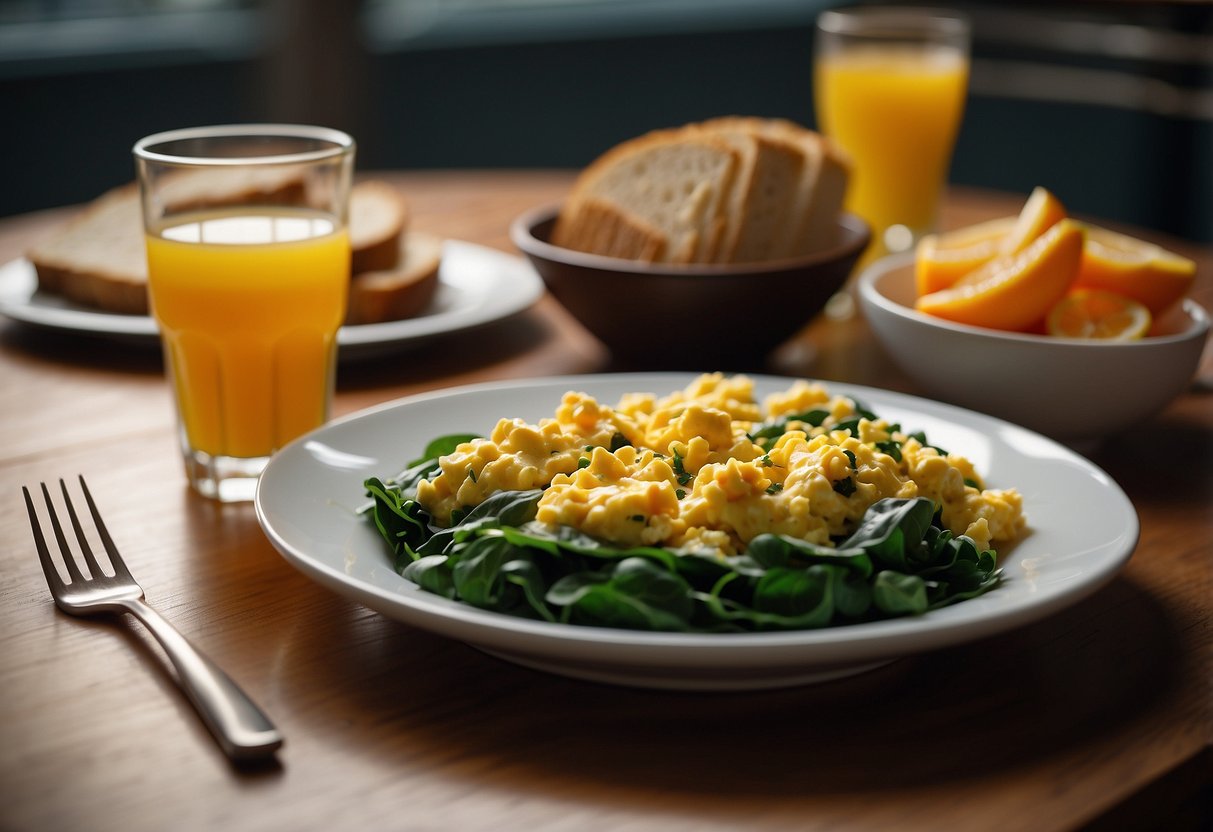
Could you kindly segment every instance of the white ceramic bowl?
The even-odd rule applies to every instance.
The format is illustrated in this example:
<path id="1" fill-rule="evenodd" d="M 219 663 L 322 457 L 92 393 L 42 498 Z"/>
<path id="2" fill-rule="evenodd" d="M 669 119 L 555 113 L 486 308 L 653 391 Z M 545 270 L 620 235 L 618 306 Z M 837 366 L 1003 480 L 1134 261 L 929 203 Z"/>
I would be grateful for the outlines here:
<path id="1" fill-rule="evenodd" d="M 913 306 L 916 295 L 912 253 L 889 256 L 872 264 L 857 278 L 860 305 L 877 338 L 901 369 L 933 396 L 975 410 L 988 413 L 1062 440 L 1084 440 L 1107 436 L 1128 429 L 1160 411 L 1189 386 L 1199 364 L 1210 329 L 1209 313 L 1189 298 L 1156 322 L 1156 334 L 1135 342 L 1104 342 L 1005 332 L 949 322 L 916 311 Z"/>

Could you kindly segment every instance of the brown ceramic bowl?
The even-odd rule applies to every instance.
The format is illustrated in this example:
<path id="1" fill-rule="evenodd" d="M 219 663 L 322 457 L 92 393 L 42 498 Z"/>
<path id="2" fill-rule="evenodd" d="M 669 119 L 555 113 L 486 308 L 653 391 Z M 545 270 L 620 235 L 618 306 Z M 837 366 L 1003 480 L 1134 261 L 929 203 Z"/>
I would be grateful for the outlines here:
<path id="1" fill-rule="evenodd" d="M 855 215 L 840 216 L 838 246 L 801 258 L 746 264 L 720 265 L 686 265 L 654 264 L 590 254 L 552 245 L 549 240 L 560 206 L 547 206 L 524 213 L 511 224 L 512 241 L 529 259 L 551 293 L 581 324 L 609 347 L 616 361 L 636 367 L 727 370 L 750 369 L 760 365 L 766 355 L 812 319 L 844 284 L 871 236 L 867 225 Z"/>

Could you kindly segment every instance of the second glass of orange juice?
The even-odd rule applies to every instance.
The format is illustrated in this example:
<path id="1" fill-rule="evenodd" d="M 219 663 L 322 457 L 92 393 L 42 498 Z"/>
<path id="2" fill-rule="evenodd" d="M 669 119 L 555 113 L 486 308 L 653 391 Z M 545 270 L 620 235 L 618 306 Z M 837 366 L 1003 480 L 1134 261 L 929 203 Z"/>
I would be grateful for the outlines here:
<path id="1" fill-rule="evenodd" d="M 345 314 L 350 270 L 350 245 L 346 226 L 355 144 L 347 134 L 323 128 L 288 125 L 238 125 L 167 132 L 142 139 L 134 149 L 144 212 L 151 307 L 161 333 L 167 367 L 174 386 L 187 476 L 202 495 L 226 502 L 252 499 L 258 474 L 275 450 L 327 420 L 335 376 L 337 333 Z"/>
<path id="2" fill-rule="evenodd" d="M 969 73 L 970 29 L 965 19 L 939 10 L 902 7 L 866 7 L 823 12 L 818 18 L 814 66 L 814 94 L 817 116 L 823 131 L 851 156 L 853 166 L 846 207 L 870 222 L 874 241 L 864 260 L 912 247 L 921 236 L 936 230 L 940 201 L 964 109 Z"/>

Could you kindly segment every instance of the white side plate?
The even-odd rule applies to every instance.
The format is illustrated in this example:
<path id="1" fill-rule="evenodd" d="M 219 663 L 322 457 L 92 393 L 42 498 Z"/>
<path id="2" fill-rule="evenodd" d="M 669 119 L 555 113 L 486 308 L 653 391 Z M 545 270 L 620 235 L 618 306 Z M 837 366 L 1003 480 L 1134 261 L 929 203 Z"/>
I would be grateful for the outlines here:
<path id="1" fill-rule="evenodd" d="M 342 327 L 338 336 L 341 359 L 358 358 L 419 345 L 432 337 L 449 334 L 504 319 L 529 307 L 544 293 L 543 283 L 531 267 L 521 258 L 475 244 L 448 240 L 444 244 L 437 291 L 431 304 L 421 315 L 407 320 Z M 37 279 L 31 262 L 19 258 L 0 267 L 0 314 L 24 323 L 81 334 L 98 335 L 159 348 L 158 329 L 150 316 L 107 313 L 37 291 Z"/>

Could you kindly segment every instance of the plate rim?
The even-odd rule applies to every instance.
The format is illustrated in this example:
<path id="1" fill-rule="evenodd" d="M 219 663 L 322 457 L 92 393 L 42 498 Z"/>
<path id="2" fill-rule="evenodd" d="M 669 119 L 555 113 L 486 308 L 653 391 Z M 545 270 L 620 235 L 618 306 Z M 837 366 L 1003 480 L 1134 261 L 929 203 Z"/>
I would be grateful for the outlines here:
<path id="1" fill-rule="evenodd" d="M 963 423 L 984 423 L 1029 437 L 1033 442 L 1046 443 L 1050 450 L 1105 484 L 1113 500 L 1126 510 L 1121 544 L 1092 569 L 1088 578 L 1053 593 L 1044 601 L 985 610 L 974 619 L 962 610 L 977 610 L 981 597 L 923 615 L 813 630 L 747 633 L 667 633 L 537 622 L 480 609 L 425 592 L 400 576 L 400 585 L 391 590 L 343 573 L 297 547 L 281 535 L 266 510 L 264 486 L 273 489 L 278 470 L 310 441 L 363 420 L 406 409 L 417 403 L 501 391 L 637 381 L 650 386 L 663 378 L 674 380 L 668 390 L 679 389 L 678 381 L 694 378 L 697 373 L 604 373 L 490 381 L 434 390 L 388 401 L 343 416 L 290 444 L 271 461 L 259 482 L 255 502 L 256 517 L 268 539 L 286 560 L 317 581 L 385 615 L 465 642 L 498 645 L 501 636 L 526 638 L 532 648 L 593 648 L 601 660 L 610 661 L 610 655 L 652 651 L 664 658 L 700 665 L 705 657 L 726 655 L 731 668 L 745 661 L 747 652 L 758 666 L 769 667 L 776 656 L 781 662 L 814 661 L 807 653 L 832 653 L 844 646 L 850 663 L 889 659 L 971 641 L 1040 620 L 1092 594 L 1115 577 L 1132 556 L 1140 536 L 1140 519 L 1128 496 L 1106 472 L 1065 445 L 1030 430 L 978 412 L 910 394 L 840 381 L 822 380 L 831 392 L 875 394 L 877 399 L 892 397 L 900 406 L 936 412 L 942 419 L 961 414 Z M 746 373 L 757 383 L 789 384 L 793 377 Z M 435 616 L 452 628 L 475 636 L 457 635 L 429 626 Z M 653 656 L 631 655 L 652 665 Z M 840 661 L 833 654 L 826 661 Z"/>

